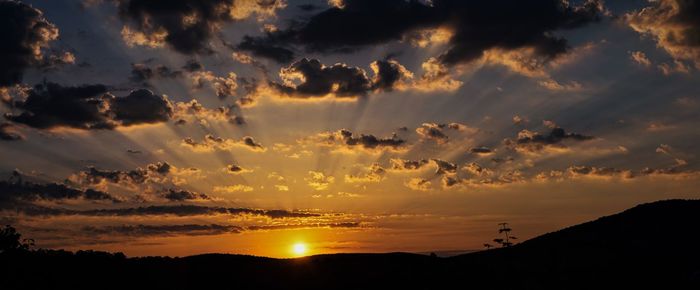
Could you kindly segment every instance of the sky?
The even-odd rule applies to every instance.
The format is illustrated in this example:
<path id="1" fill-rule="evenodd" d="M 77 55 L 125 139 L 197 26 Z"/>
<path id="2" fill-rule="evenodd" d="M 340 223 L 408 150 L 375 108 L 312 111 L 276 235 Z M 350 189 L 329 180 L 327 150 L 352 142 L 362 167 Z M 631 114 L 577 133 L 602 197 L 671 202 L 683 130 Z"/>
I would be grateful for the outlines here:
<path id="1" fill-rule="evenodd" d="M 0 222 L 13 225 L 40 248 L 115 250 L 131 256 L 160 255 L 179 256 L 215 252 L 277 257 L 344 252 L 420 252 L 481 249 L 498 236 L 498 223 L 509 222 L 517 242 L 654 200 L 700 198 L 700 168 L 698 161 L 700 134 L 700 0 L 581 1 L 333 0 L 328 1 L 258 0 L 59 0 L 0 1 Z"/>

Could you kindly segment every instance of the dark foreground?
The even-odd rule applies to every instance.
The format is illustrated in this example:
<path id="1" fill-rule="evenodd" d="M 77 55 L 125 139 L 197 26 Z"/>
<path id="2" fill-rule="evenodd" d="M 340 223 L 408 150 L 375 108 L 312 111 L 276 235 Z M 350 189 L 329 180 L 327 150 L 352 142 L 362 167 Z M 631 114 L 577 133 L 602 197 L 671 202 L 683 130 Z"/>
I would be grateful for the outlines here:
<path id="1" fill-rule="evenodd" d="M 470 289 L 556 289 L 561 290 L 586 289 L 700 289 L 700 201 L 672 200 L 641 205 L 621 213 L 541 236 L 509 248 L 492 250 L 445 258 L 403 253 L 379 254 L 348 254 L 322 255 L 296 259 L 276 259 L 246 256 L 210 254 L 178 258 L 149 257 L 145 258 L 131 258 L 99 252 L 84 252 L 74 253 L 59 251 L 7 252 L 0 254 L 0 289 Z"/>

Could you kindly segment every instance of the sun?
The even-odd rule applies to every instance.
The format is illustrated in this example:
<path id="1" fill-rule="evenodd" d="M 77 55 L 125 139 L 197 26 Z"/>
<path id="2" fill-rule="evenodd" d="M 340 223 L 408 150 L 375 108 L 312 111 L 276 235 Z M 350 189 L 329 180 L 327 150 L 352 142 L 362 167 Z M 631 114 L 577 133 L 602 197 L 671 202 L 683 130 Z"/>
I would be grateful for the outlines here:
<path id="1" fill-rule="evenodd" d="M 306 244 L 304 243 L 299 242 L 292 245 L 292 253 L 297 256 L 301 256 L 305 254 L 306 254 L 308 249 Z"/>

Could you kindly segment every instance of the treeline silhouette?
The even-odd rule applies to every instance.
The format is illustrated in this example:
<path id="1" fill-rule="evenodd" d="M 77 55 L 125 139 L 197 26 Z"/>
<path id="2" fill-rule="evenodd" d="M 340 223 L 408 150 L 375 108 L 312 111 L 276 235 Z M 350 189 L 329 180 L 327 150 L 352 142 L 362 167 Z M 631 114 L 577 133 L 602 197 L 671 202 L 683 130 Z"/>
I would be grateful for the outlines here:
<path id="1" fill-rule="evenodd" d="M 621 213 L 544 235 L 515 245 L 447 258 L 407 253 L 321 255 L 295 259 L 277 259 L 238 255 L 210 254 L 178 258 L 162 257 L 141 257 L 127 258 L 123 254 L 92 251 L 71 252 L 58 250 L 32 249 L 30 241 L 24 241 L 14 229 L 7 227 L 2 231 L 0 261 L 0 289 L 298 289 L 568 289 L 700 289 L 700 234 L 697 229 L 700 218 L 700 200 L 670 200 L 641 205 Z"/>

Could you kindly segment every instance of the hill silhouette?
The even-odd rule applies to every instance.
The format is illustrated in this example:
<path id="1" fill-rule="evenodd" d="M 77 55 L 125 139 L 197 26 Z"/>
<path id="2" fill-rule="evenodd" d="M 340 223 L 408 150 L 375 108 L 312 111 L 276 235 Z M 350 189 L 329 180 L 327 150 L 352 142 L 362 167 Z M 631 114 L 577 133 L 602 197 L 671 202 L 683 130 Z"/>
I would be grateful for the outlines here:
<path id="1" fill-rule="evenodd" d="M 700 200 L 669 200 L 640 205 L 620 213 L 540 236 L 508 248 L 501 248 L 444 258 L 404 253 L 370 254 L 340 254 L 320 255 L 295 259 L 277 259 L 238 255 L 210 254 L 178 258 L 160 257 L 127 258 L 120 254 L 86 251 L 74 253 L 54 250 L 6 251 L 0 255 L 0 289 L 124 289 L 128 288 L 151 289 L 522 289 L 700 289 L 700 234 L 697 227 L 700 222 Z"/>

